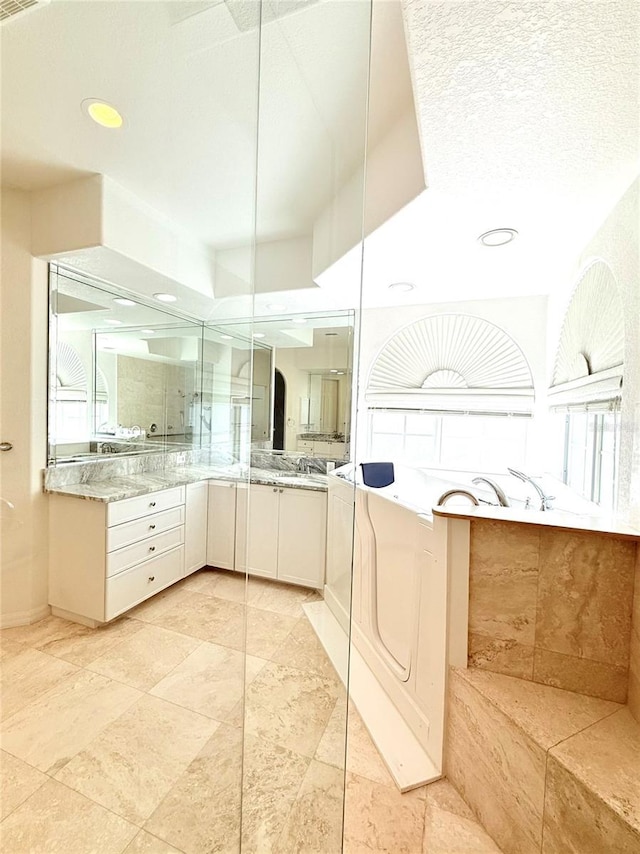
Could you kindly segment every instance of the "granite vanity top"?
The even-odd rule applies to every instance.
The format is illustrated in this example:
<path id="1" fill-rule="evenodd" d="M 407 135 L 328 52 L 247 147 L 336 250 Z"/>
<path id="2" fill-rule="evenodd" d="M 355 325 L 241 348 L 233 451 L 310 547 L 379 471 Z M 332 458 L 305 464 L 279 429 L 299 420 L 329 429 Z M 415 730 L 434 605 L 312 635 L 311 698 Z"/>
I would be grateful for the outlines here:
<path id="1" fill-rule="evenodd" d="M 610 517 L 580 514 L 559 510 L 539 511 L 514 508 L 482 506 L 456 506 L 438 506 L 433 508 L 433 514 L 439 516 L 472 520 L 487 520 L 552 527 L 581 532 L 593 532 L 623 538 L 640 540 L 640 530 Z"/>
<path id="2" fill-rule="evenodd" d="M 248 475 L 237 467 L 222 468 L 218 466 L 194 465 L 187 465 L 168 469 L 124 475 L 115 475 L 106 479 L 60 485 L 55 487 L 45 487 L 44 492 L 104 502 L 113 502 L 173 487 L 206 480 L 218 480 L 246 482 Z M 250 483 L 327 492 L 328 487 L 327 475 L 297 473 L 289 471 L 279 471 L 250 468 Z"/>

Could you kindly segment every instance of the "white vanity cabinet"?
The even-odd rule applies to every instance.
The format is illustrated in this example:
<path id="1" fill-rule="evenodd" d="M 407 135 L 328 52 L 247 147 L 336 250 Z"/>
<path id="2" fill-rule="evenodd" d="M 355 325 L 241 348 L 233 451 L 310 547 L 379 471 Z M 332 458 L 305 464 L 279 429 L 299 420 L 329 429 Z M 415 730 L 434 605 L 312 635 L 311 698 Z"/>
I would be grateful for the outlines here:
<path id="1" fill-rule="evenodd" d="M 236 569 L 290 583 L 322 589 L 324 582 L 326 539 L 326 492 L 253 484 L 249 487 L 239 484 L 237 492 Z"/>
<path id="2" fill-rule="evenodd" d="M 208 481 L 208 511 L 206 564 L 213 567 L 228 569 L 235 569 L 236 531 L 236 483 L 228 481 Z"/>
<path id="3" fill-rule="evenodd" d="M 197 571 L 207 564 L 207 538 L 208 516 L 208 481 L 202 481 L 186 485 L 185 550 L 185 576 Z"/>
<path id="4" fill-rule="evenodd" d="M 111 620 L 183 577 L 185 568 L 185 487 L 176 487 L 125 500 L 107 503 L 60 495 L 50 496 L 49 531 L 50 535 L 49 600 L 53 613 L 91 626 Z"/>

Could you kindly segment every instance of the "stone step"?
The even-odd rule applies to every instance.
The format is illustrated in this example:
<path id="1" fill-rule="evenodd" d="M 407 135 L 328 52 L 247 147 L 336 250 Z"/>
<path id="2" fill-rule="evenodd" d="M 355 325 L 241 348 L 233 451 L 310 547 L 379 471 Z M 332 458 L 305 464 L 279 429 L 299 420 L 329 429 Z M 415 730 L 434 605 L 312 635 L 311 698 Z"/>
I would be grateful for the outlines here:
<path id="1" fill-rule="evenodd" d="M 640 854 L 640 728 L 626 706 L 488 671 L 470 668 L 450 670 L 445 772 L 505 854 Z"/>

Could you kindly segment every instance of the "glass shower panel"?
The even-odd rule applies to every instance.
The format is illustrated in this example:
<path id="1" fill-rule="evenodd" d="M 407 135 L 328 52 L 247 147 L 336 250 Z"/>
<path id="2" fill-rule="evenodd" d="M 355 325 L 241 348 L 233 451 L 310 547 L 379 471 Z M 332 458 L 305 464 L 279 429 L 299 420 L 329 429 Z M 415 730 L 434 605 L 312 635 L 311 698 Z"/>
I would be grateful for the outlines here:
<path id="1" fill-rule="evenodd" d="M 354 484 L 327 472 L 341 469 L 350 457 L 354 312 L 360 306 L 360 264 L 351 261 L 361 251 L 370 24 L 369 2 L 330 0 L 325 2 L 262 4 L 262 16 L 252 339 L 273 348 L 271 430 L 252 441 L 250 482 L 240 508 L 248 530 L 243 555 L 247 572 L 247 643 L 242 820 L 242 851 L 342 852 L 346 769 L 347 701 L 354 509 Z M 264 357 L 254 346 L 254 391 Z"/>

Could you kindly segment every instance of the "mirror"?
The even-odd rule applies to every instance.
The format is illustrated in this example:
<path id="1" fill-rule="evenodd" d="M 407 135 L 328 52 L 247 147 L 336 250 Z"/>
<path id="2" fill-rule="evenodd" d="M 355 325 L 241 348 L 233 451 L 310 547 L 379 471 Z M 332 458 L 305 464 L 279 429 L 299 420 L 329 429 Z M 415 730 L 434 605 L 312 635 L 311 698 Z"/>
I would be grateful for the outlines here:
<path id="1" fill-rule="evenodd" d="M 253 449 L 270 449 L 335 460 L 349 459 L 354 312 L 345 312 L 309 314 L 256 320 L 252 325 L 235 322 L 208 328 L 207 332 L 221 340 L 252 341 L 253 351 L 251 444 Z M 232 372 L 238 391 L 244 378 L 248 390 L 249 373 L 248 366 L 240 357 Z"/>
<path id="2" fill-rule="evenodd" d="M 52 267 L 50 279 L 49 465 L 89 459 L 103 454 L 126 453 L 146 453 L 170 448 L 187 450 L 201 445 L 201 384 L 202 324 L 177 317 L 169 312 L 139 302 L 108 286 L 100 286 Z"/>

